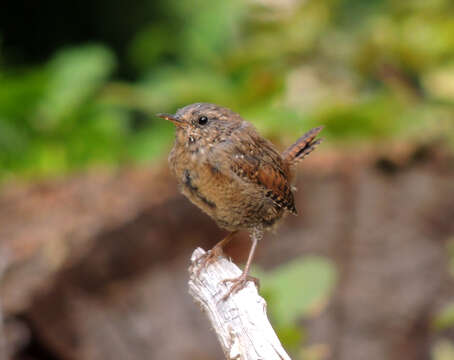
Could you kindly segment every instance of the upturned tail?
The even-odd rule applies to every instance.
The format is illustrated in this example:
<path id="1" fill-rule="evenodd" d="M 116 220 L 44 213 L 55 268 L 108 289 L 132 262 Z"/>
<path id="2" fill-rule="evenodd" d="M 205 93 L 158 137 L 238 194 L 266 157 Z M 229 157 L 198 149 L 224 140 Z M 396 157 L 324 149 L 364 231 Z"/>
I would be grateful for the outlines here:
<path id="1" fill-rule="evenodd" d="M 323 139 L 315 139 L 320 132 L 323 128 L 323 125 L 312 129 L 299 138 L 296 142 L 283 152 L 282 158 L 292 166 L 296 165 L 300 161 L 308 155 L 321 143 Z"/>

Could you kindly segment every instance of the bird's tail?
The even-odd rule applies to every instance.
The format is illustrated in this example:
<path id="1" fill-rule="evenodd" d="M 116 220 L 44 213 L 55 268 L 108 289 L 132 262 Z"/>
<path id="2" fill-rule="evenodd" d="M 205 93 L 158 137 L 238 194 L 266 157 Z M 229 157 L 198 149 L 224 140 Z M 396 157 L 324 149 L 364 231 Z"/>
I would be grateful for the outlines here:
<path id="1" fill-rule="evenodd" d="M 292 145 L 288 149 L 283 152 L 282 156 L 285 161 L 292 165 L 295 165 L 309 154 L 320 144 L 323 139 L 315 139 L 320 132 L 323 128 L 323 126 L 319 126 L 310 130 L 302 136 Z"/>

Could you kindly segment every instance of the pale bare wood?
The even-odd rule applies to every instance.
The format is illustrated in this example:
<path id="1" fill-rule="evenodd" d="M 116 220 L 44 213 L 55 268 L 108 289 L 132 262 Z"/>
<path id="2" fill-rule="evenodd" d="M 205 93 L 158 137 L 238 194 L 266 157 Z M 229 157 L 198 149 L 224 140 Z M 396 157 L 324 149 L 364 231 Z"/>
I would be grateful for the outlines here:
<path id="1" fill-rule="evenodd" d="M 207 314 L 212 327 L 216 333 L 227 360 L 291 360 L 283 348 L 268 319 L 266 312 L 266 301 L 260 297 L 253 282 L 248 282 L 244 289 L 232 295 L 223 302 L 222 298 L 228 291 L 231 284 L 222 282 L 223 280 L 238 277 L 241 273 L 240 269 L 232 262 L 223 257 L 219 257 L 216 261 L 204 268 L 197 275 L 198 265 L 197 260 L 207 252 L 198 247 L 191 256 L 191 265 L 189 269 L 190 278 L 189 283 L 189 293 L 200 306 L 202 311 Z"/>

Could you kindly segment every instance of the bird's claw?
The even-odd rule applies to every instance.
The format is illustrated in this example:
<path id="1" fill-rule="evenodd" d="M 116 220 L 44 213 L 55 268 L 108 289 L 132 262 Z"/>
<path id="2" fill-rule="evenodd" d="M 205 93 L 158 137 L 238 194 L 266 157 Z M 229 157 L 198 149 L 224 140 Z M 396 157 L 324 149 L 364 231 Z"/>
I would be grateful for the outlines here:
<path id="1" fill-rule="evenodd" d="M 245 287 L 248 281 L 253 281 L 258 290 L 260 287 L 260 282 L 258 278 L 248 275 L 243 274 L 236 278 L 226 279 L 222 280 L 223 285 L 224 284 L 230 282 L 234 283 L 233 284 L 227 294 L 223 296 L 222 301 L 225 301 L 231 295 L 236 293 Z"/>
<path id="2" fill-rule="evenodd" d="M 222 256 L 223 254 L 222 248 L 216 248 L 216 245 L 215 247 L 207 252 L 196 259 L 196 263 L 198 267 L 196 273 L 196 275 L 198 278 L 202 269 L 207 267 L 216 261 L 218 257 Z"/>

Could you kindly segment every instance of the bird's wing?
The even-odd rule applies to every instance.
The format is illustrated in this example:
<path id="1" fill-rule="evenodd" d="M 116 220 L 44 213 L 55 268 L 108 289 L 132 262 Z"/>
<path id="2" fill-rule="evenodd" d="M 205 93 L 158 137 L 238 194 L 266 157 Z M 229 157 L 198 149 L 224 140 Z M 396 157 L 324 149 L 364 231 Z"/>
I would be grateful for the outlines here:
<path id="1" fill-rule="evenodd" d="M 289 169 L 282 160 L 281 156 L 269 141 L 260 137 L 254 131 L 250 134 L 243 133 L 239 136 L 232 135 L 232 139 L 226 143 L 223 151 L 228 151 L 230 160 L 229 165 L 229 170 L 244 181 L 249 183 L 253 183 L 263 188 L 265 195 L 271 199 L 277 207 L 285 209 L 292 213 L 296 214 L 296 209 L 294 203 L 294 199 L 289 182 Z"/>

